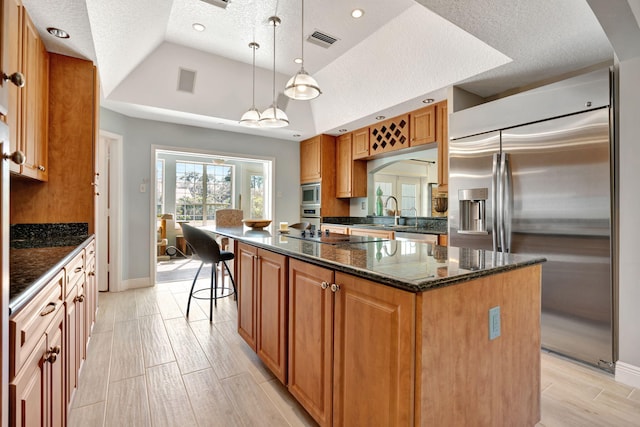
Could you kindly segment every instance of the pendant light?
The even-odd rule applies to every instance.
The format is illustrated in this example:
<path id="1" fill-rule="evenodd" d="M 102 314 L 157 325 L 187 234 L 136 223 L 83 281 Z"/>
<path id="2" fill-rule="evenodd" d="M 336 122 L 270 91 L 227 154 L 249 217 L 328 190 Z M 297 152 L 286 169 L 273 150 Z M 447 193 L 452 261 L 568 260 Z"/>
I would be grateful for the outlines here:
<path id="1" fill-rule="evenodd" d="M 289 97 L 296 100 L 310 100 L 317 97 L 322 93 L 315 79 L 306 72 L 304 68 L 304 0 L 302 0 L 302 15 L 301 54 L 301 69 L 287 83 L 284 93 Z"/>
<path id="2" fill-rule="evenodd" d="M 273 59 L 273 104 L 264 111 L 261 115 L 260 122 L 260 126 L 264 127 L 275 128 L 285 127 L 289 125 L 289 121 L 285 112 L 278 108 L 276 98 L 275 76 L 276 76 L 275 64 L 276 28 L 282 21 L 276 16 L 269 17 L 269 23 L 273 25 L 274 32 Z"/>
<path id="3" fill-rule="evenodd" d="M 253 50 L 253 78 L 252 101 L 252 105 L 250 109 L 243 114 L 239 122 L 241 125 L 249 127 L 258 127 L 260 124 L 260 115 L 259 111 L 255 108 L 255 58 L 256 50 L 260 47 L 258 43 L 254 42 L 250 42 L 248 46 Z"/>

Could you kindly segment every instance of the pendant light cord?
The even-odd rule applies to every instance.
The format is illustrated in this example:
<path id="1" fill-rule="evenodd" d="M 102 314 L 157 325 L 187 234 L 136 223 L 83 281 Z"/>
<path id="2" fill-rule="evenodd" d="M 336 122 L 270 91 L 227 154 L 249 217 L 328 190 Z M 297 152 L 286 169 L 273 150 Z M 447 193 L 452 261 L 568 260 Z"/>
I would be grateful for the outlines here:
<path id="1" fill-rule="evenodd" d="M 256 49 L 257 47 L 255 41 L 252 43 L 253 55 L 253 77 L 252 98 L 252 108 L 255 109 L 255 61 Z"/>
<path id="2" fill-rule="evenodd" d="M 276 65 L 276 30 L 277 22 L 274 18 L 273 23 L 273 29 L 274 27 L 273 34 L 273 100 L 274 118 L 277 117 L 276 111 L 276 88 L 275 84 L 276 78 L 276 73 L 275 69 Z"/>
<path id="3" fill-rule="evenodd" d="M 301 21 L 301 69 L 304 69 L 304 0 L 302 0 L 302 7 L 301 12 L 302 16 Z"/>

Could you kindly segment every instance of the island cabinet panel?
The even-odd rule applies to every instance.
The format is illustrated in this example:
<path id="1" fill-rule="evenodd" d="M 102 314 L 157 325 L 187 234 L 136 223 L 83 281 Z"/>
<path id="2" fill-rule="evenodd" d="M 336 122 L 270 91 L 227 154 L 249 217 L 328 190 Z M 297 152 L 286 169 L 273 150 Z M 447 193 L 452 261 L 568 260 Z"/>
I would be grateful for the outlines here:
<path id="1" fill-rule="evenodd" d="M 255 352 L 256 350 L 256 313 L 254 308 L 256 297 L 256 283 L 257 271 L 256 267 L 257 259 L 257 248 L 243 243 L 238 243 L 235 257 L 237 261 L 236 283 L 238 294 L 238 333 Z"/>
<path id="2" fill-rule="evenodd" d="M 421 376 L 416 389 L 417 425 L 430 426 L 464 426 L 468 425 L 487 426 L 534 426 L 540 419 L 540 264 L 418 294 L 420 331 L 417 336 L 417 347 L 422 350 L 416 361 Z M 489 340 L 488 309 L 500 306 L 501 335 L 497 338 Z"/>
<path id="3" fill-rule="evenodd" d="M 258 259 L 257 308 L 257 330 L 256 353 L 282 383 L 286 385 L 287 363 L 287 305 L 288 261 L 287 257 L 258 248 Z"/>
<path id="4" fill-rule="evenodd" d="M 368 280 L 337 272 L 336 279 L 334 326 L 334 407 L 333 426 L 383 425 L 407 426 L 412 424 L 414 419 L 415 341 L 415 310 L 416 294 L 378 284 Z"/>
<path id="5" fill-rule="evenodd" d="M 334 282 L 334 272 L 330 270 L 293 259 L 289 262 L 289 347 L 288 387 L 290 392 L 321 426 L 332 426 L 333 342 L 333 293 L 326 287 Z"/>

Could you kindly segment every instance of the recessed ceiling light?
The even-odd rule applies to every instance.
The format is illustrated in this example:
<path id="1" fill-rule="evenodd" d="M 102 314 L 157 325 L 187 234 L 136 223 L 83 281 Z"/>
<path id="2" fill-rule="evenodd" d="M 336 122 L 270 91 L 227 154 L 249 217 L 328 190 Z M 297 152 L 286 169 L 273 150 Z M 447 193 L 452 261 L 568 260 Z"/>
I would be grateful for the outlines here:
<path id="1" fill-rule="evenodd" d="M 303 61 L 302 58 L 295 58 L 293 62 L 297 64 L 302 64 Z"/>
<path id="2" fill-rule="evenodd" d="M 351 16 L 356 19 L 362 17 L 364 14 L 364 10 L 360 9 L 355 9 L 351 12 Z"/>
<path id="3" fill-rule="evenodd" d="M 301 134 L 293 134 L 293 137 L 301 137 Z"/>
<path id="4" fill-rule="evenodd" d="M 192 26 L 192 27 L 195 31 L 202 32 L 207 28 L 202 24 L 200 23 L 194 23 Z"/>
<path id="5" fill-rule="evenodd" d="M 376 116 L 375 119 L 378 120 L 382 120 L 386 118 L 386 116 L 380 115 L 378 116 Z"/>
<path id="6" fill-rule="evenodd" d="M 338 132 L 343 133 L 347 132 L 347 129 L 339 129 Z"/>
<path id="7" fill-rule="evenodd" d="M 428 98 L 421 101 L 424 102 L 422 103 L 429 104 L 434 102 L 434 98 Z"/>
<path id="8" fill-rule="evenodd" d="M 70 38 L 70 35 L 65 31 L 61 29 L 53 27 L 48 27 L 47 30 L 50 34 L 56 37 L 65 39 Z"/>

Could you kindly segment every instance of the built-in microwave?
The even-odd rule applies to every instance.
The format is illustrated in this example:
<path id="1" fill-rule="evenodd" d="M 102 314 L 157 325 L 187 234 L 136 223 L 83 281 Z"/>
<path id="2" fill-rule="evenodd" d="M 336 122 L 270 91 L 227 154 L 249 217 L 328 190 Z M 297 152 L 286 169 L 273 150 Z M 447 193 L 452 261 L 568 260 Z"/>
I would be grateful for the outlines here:
<path id="1" fill-rule="evenodd" d="M 315 183 L 311 184 L 305 184 L 301 185 L 301 206 L 316 205 L 320 205 L 321 203 L 320 197 L 321 197 L 321 183 Z"/>

